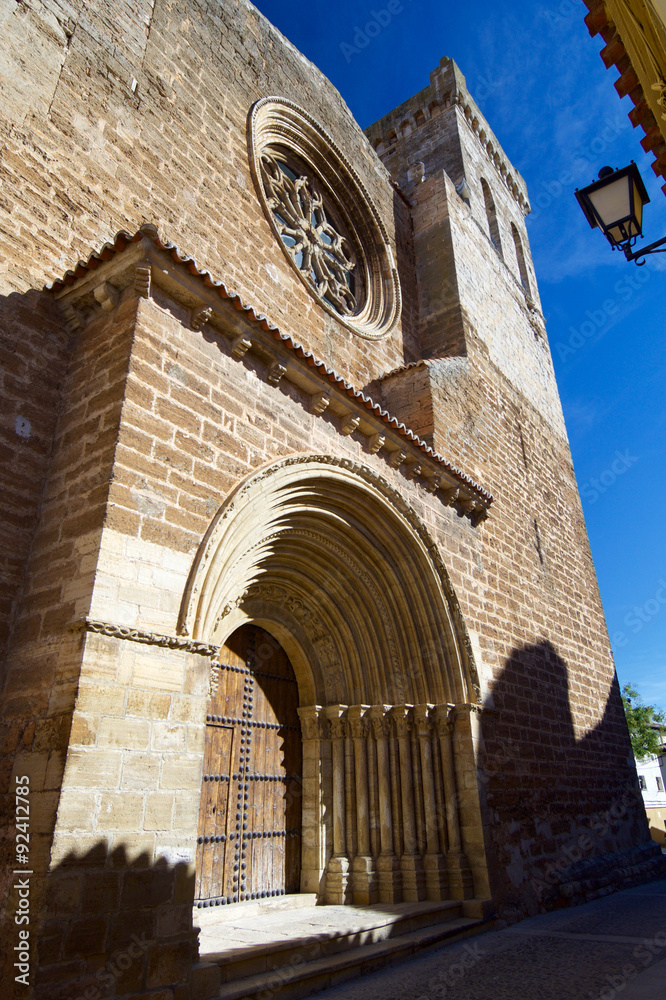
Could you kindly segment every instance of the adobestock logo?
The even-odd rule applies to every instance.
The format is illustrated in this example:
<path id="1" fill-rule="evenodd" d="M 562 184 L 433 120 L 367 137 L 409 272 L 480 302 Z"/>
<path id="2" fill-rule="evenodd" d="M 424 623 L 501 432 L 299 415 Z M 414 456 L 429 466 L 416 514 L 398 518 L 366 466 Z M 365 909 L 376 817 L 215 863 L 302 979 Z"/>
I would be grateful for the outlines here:
<path id="1" fill-rule="evenodd" d="M 569 326 L 570 335 L 566 341 L 558 341 L 554 346 L 560 361 L 568 361 L 587 343 L 606 332 L 619 319 L 618 312 L 623 304 L 629 303 L 650 279 L 651 271 L 646 268 L 638 270 L 624 276 L 614 284 L 613 289 L 618 298 L 610 298 L 603 301 L 599 308 L 585 310 L 585 320 L 578 326 Z"/>
<path id="2" fill-rule="evenodd" d="M 634 464 L 638 461 L 638 457 L 632 456 L 628 449 L 622 454 L 619 450 L 615 452 L 614 461 L 596 477 L 591 477 L 581 486 L 580 493 L 591 504 L 595 503 L 610 487 L 614 485 L 618 477 L 622 475 Z"/>
<path id="3" fill-rule="evenodd" d="M 387 6 L 378 10 L 372 9 L 369 13 L 369 19 L 362 27 L 357 25 L 354 28 L 354 34 L 352 43 L 344 42 L 340 43 L 340 49 L 347 63 L 351 62 L 353 56 L 358 55 L 391 23 L 394 17 L 402 13 L 405 9 L 401 0 L 389 0 Z"/>
<path id="4" fill-rule="evenodd" d="M 640 606 L 636 606 L 624 616 L 624 624 L 630 629 L 633 634 L 637 634 L 656 617 L 661 613 L 666 605 L 666 580 L 663 576 L 658 582 L 658 586 L 653 596 L 647 600 Z M 629 638 L 624 631 L 616 631 L 612 637 L 612 644 L 620 648 L 628 644 Z"/>

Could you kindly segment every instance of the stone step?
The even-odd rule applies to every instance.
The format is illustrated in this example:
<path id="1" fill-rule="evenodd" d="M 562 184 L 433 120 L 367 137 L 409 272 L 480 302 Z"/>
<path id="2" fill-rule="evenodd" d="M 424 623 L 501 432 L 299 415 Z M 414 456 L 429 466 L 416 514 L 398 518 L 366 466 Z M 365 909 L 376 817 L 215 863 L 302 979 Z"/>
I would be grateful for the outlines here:
<path id="1" fill-rule="evenodd" d="M 495 923 L 494 919 L 456 916 L 443 922 L 428 925 L 419 929 L 409 930 L 402 924 L 402 932 L 396 936 L 387 936 L 368 944 L 360 939 L 354 943 L 349 934 L 343 950 L 319 954 L 302 951 L 298 960 L 295 955 L 290 962 L 269 970 L 252 974 L 226 982 L 220 988 L 217 1000 L 259 1000 L 268 996 L 273 1000 L 299 1000 L 312 994 L 409 958 L 416 954 L 447 942 L 452 943 L 491 929 Z M 205 956 L 209 962 L 212 956 Z"/>
<path id="2" fill-rule="evenodd" d="M 354 948 L 377 943 L 390 937 L 395 937 L 463 917 L 463 904 L 460 900 L 379 905 L 372 907 L 337 906 L 313 906 L 294 912 L 267 912 L 259 919 L 248 921 L 245 911 L 231 907 L 223 915 L 219 924 L 202 928 L 200 950 L 202 959 L 219 964 L 222 982 L 231 982 L 246 976 L 321 958 Z M 210 946 L 216 939 L 225 946 L 218 951 Z M 230 918 L 232 909 L 234 918 L 233 927 Z"/>

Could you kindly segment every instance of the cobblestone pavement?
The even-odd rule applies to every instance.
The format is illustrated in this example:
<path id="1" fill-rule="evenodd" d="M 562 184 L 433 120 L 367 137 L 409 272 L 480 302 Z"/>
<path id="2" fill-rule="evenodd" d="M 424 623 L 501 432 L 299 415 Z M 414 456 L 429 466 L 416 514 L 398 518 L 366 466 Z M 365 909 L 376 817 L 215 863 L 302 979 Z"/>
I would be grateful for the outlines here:
<path id="1" fill-rule="evenodd" d="M 579 907 L 544 914 L 496 932 L 491 932 L 459 944 L 443 948 L 406 963 L 316 995 L 324 1000 L 500 1000 L 666 1000 L 666 879 L 611 895 Z"/>

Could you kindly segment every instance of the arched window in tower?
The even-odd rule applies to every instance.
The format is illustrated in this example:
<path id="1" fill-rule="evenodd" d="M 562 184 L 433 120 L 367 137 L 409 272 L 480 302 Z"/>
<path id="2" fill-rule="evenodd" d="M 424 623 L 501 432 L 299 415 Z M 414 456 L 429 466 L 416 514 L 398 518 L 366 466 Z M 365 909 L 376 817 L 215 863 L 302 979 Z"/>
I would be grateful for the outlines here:
<path id="1" fill-rule="evenodd" d="M 497 216 L 494 200 L 488 184 L 482 177 L 481 182 L 484 198 L 486 213 L 488 221 L 490 239 L 495 249 L 502 258 L 503 258 L 501 241 Z"/>
<path id="2" fill-rule="evenodd" d="M 526 294 L 531 296 L 531 290 L 522 241 L 520 235 L 513 221 L 511 227 L 516 253 L 521 283 Z"/>

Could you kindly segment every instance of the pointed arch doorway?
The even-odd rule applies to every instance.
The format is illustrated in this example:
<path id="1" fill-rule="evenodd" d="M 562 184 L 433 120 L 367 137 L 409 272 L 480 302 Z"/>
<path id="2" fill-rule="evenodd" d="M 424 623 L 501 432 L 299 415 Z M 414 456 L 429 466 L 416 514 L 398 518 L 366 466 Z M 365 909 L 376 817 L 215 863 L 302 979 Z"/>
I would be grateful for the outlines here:
<path id="1" fill-rule="evenodd" d="M 293 666 L 302 732 L 303 776 L 301 883 L 284 890 L 316 894 L 319 902 L 368 904 L 491 897 L 476 763 L 481 742 L 481 702 L 479 680 L 464 620 L 437 546 L 422 521 L 401 495 L 371 469 L 332 456 L 293 456 L 250 475 L 226 500 L 210 526 L 194 560 L 182 601 L 179 632 L 223 650 L 240 627 L 256 622 L 276 636 Z M 224 890 L 224 901 L 283 888 L 239 878 L 250 859 L 234 838 L 225 870 L 233 873 Z M 251 822 L 229 808 L 230 832 L 236 837 L 235 823 Z M 227 710 L 215 708 L 209 714 L 227 719 Z"/>
<path id="2" fill-rule="evenodd" d="M 201 907 L 295 893 L 300 889 L 302 754 L 296 678 L 286 653 L 272 635 L 255 624 L 246 624 L 237 629 L 222 646 L 207 707 L 204 764 L 198 825 L 195 905 Z"/>

